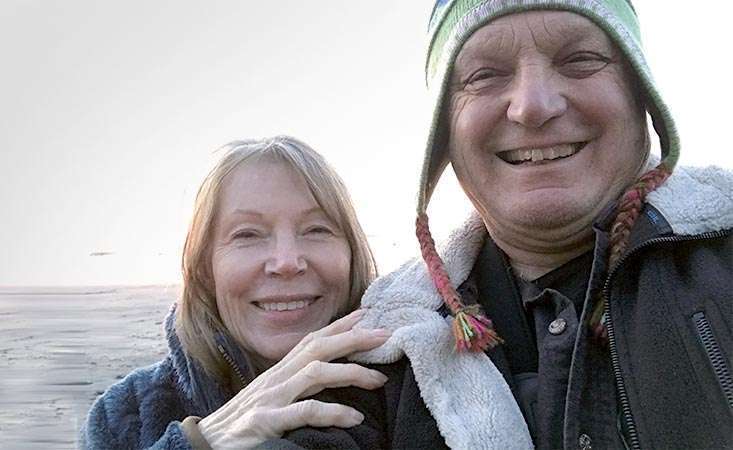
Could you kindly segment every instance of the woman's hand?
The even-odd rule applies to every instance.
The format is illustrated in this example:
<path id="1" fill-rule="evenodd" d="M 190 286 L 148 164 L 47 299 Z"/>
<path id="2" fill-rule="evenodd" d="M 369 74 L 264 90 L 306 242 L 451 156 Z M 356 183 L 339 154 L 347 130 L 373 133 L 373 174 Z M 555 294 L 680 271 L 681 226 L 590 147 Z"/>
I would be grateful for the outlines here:
<path id="1" fill-rule="evenodd" d="M 327 326 L 308 335 L 298 344 L 278 363 L 260 375 L 222 407 L 200 421 L 198 425 L 203 436 L 214 449 L 240 449 L 253 447 L 268 439 L 280 437 L 284 432 L 305 426 L 325 427 L 332 426 L 347 428 L 360 424 L 365 417 L 353 408 L 344 405 L 313 400 L 299 400 L 313 395 L 327 388 L 354 386 L 370 390 L 382 387 L 388 378 L 379 372 L 351 363 L 340 364 L 328 362 L 358 351 L 366 351 L 382 345 L 391 334 L 385 330 L 370 330 L 353 328 L 363 315 L 363 310 L 358 310 Z"/>

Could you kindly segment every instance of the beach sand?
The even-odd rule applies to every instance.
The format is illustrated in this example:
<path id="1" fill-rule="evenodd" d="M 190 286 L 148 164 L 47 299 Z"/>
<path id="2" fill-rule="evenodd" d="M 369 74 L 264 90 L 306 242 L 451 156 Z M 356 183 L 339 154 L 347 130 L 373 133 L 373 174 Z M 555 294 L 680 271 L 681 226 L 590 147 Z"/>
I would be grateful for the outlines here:
<path id="1" fill-rule="evenodd" d="M 0 288 L 0 449 L 64 449 L 77 447 L 77 433 L 94 399 L 107 388 L 135 368 L 151 364 L 161 359 L 167 352 L 162 322 L 170 306 L 176 299 L 180 288 L 173 286 L 149 286 L 145 287 L 73 288 Z"/>

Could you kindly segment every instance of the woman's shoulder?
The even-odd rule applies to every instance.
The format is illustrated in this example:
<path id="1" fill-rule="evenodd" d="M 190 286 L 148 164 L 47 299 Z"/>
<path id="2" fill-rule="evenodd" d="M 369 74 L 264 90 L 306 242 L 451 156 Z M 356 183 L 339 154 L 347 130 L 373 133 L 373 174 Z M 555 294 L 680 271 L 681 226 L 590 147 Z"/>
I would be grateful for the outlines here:
<path id="1" fill-rule="evenodd" d="M 184 394 L 177 384 L 170 355 L 163 360 L 149 366 L 138 368 L 110 387 L 95 401 L 91 408 L 81 432 L 81 447 L 96 448 L 96 444 L 115 442 L 124 445 L 150 445 L 166 433 L 166 429 L 172 421 L 181 420 L 187 416 Z"/>
<path id="2" fill-rule="evenodd" d="M 153 364 L 135 369 L 119 381 L 108 388 L 98 399 L 113 404 L 121 403 L 138 402 L 142 401 L 159 391 L 174 391 L 178 389 L 176 385 L 176 377 L 170 355 L 162 360 Z"/>

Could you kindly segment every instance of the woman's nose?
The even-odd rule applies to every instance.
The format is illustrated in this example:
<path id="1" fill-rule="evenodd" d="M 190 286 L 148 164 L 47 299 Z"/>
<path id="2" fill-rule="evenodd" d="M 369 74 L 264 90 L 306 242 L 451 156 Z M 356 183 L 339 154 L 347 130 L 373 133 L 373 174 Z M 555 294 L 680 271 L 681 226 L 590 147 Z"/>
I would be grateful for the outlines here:
<path id="1" fill-rule="evenodd" d="M 304 254 L 299 247 L 294 239 L 278 240 L 275 246 L 272 253 L 266 262 L 265 267 L 265 271 L 268 275 L 286 277 L 292 277 L 304 273 L 307 268 L 307 262 Z"/>
<path id="2" fill-rule="evenodd" d="M 539 68 L 530 68 L 519 72 L 510 91 L 510 96 L 507 116 L 509 120 L 525 127 L 535 129 L 540 128 L 552 119 L 563 115 L 567 109 L 567 101 L 556 85 L 551 69 Z"/>

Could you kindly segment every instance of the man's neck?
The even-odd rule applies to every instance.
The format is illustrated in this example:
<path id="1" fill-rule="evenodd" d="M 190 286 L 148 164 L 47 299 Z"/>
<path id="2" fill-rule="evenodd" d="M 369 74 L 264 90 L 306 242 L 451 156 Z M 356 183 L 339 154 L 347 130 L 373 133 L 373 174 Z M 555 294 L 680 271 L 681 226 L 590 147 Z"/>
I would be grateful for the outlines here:
<path id="1" fill-rule="evenodd" d="M 499 233 L 488 231 L 496 244 L 507 256 L 515 275 L 526 281 L 532 281 L 550 272 L 593 248 L 593 235 L 590 228 L 583 232 L 568 236 L 552 238 L 552 235 L 546 240 L 536 238 L 530 243 L 520 238 L 513 239 L 511 234 L 507 236 Z"/>

